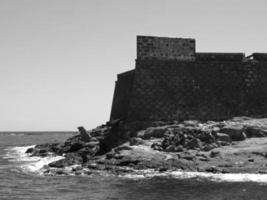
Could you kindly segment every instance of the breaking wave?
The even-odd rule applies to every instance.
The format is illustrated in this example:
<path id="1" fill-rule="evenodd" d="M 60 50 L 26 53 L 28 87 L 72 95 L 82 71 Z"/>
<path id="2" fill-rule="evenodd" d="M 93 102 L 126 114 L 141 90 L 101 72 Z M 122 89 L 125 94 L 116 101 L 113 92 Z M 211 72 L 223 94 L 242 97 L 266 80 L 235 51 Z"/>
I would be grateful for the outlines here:
<path id="1" fill-rule="evenodd" d="M 61 159 L 65 157 L 59 156 L 49 156 L 45 157 L 29 156 L 29 155 L 25 153 L 28 148 L 32 148 L 36 145 L 32 145 L 30 146 L 14 147 L 6 149 L 7 152 L 4 158 L 10 160 L 8 161 L 13 162 L 25 172 L 36 173 L 41 173 L 41 171 L 40 171 L 42 168 L 50 163 Z"/>
<path id="2" fill-rule="evenodd" d="M 121 176 L 125 178 L 138 179 L 148 178 L 159 177 L 167 177 L 179 179 L 189 179 L 208 180 L 218 182 L 251 182 L 266 183 L 267 185 L 267 174 L 262 174 L 236 173 L 224 173 L 226 174 L 218 173 L 218 174 L 203 172 L 193 172 L 177 171 L 173 171 L 165 172 L 161 173 L 150 170 L 146 170 L 142 172 L 144 173 L 129 174 Z"/>

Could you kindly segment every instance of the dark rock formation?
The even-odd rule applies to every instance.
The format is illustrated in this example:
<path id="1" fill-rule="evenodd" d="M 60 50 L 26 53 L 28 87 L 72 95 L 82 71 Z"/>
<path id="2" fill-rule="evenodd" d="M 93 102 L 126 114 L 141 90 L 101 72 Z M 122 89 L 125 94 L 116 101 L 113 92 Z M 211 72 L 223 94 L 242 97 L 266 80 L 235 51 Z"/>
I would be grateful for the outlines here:
<path id="1" fill-rule="evenodd" d="M 81 137 L 81 140 L 84 142 L 89 142 L 91 137 L 89 133 L 86 131 L 84 127 L 78 127 L 79 132 Z"/>
<path id="2" fill-rule="evenodd" d="M 175 170 L 179 169 L 192 171 L 206 171 L 215 173 L 219 172 L 223 173 L 230 169 L 238 171 L 240 166 L 246 170 L 244 162 L 253 163 L 258 171 L 263 169 L 258 167 L 259 158 L 267 158 L 265 151 L 259 151 L 253 147 L 248 157 L 242 149 L 240 154 L 228 154 L 228 159 L 233 160 L 237 157 L 240 161 L 238 166 L 230 163 L 216 164 L 224 161 L 224 157 L 227 151 L 223 153 L 218 150 L 221 146 L 234 145 L 236 142 L 244 140 L 248 137 L 261 137 L 266 136 L 267 122 L 256 122 L 251 119 L 237 119 L 221 122 L 211 122 L 201 123 L 197 121 L 191 121 L 168 123 L 159 123 L 158 126 L 149 127 L 134 133 L 134 129 L 129 129 L 130 125 L 119 120 L 113 121 L 89 131 L 79 127 L 80 133 L 68 139 L 63 143 L 41 144 L 29 149 L 25 152 L 32 156 L 43 156 L 57 155 L 64 156 L 64 158 L 49 164 L 48 168 L 43 172 L 49 175 L 58 174 L 62 175 L 70 173 L 79 174 L 91 174 L 92 170 L 109 171 L 116 174 L 132 172 L 132 170 L 151 169 L 163 172 L 167 170 Z M 82 170 L 76 167 L 81 166 Z M 59 168 L 55 171 L 53 168 Z M 142 126 L 145 127 L 143 122 Z"/>

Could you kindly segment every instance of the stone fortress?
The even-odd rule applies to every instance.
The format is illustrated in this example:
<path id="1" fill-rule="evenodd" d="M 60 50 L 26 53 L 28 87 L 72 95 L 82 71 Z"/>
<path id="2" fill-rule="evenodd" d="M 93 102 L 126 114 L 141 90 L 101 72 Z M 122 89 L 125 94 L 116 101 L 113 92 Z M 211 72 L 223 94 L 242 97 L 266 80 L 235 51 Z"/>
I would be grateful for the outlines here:
<path id="1" fill-rule="evenodd" d="M 267 112 L 267 54 L 263 53 L 255 53 L 250 56 L 246 57 L 244 53 L 200 53 L 195 51 L 195 39 L 174 38 L 143 36 L 137 36 L 137 56 L 135 69 L 119 74 L 116 82 L 111 113 L 110 120 L 121 119 L 127 122 L 140 121 L 163 121 L 198 120 L 221 120 L 243 115 L 250 116 L 264 116 Z"/>

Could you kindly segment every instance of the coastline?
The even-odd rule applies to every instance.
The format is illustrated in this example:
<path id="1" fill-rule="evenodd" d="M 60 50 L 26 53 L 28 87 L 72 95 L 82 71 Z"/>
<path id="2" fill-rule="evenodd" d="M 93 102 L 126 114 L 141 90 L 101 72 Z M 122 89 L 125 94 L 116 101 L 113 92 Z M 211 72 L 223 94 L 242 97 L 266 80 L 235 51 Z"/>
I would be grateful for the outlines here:
<path id="1" fill-rule="evenodd" d="M 84 142 L 85 138 L 84 132 L 69 138 L 66 142 L 58 144 L 48 144 L 38 145 L 27 150 L 27 156 L 39 156 L 45 159 L 48 155 L 59 156 L 63 156 L 61 159 L 48 163 L 40 169 L 41 174 L 50 176 L 59 175 L 86 175 L 106 173 L 118 176 L 128 176 L 143 177 L 167 175 L 182 177 L 199 177 L 222 180 L 230 180 L 231 178 L 235 180 L 261 180 L 260 183 L 267 179 L 267 168 L 265 163 L 267 158 L 267 119 L 264 118 L 260 119 L 240 117 L 225 121 L 200 123 L 196 121 L 188 121 L 164 124 L 158 122 L 153 125 L 140 130 L 129 129 L 129 125 L 126 126 L 119 121 L 112 124 L 108 123 L 90 131 L 86 132 L 88 141 Z M 124 137 L 120 137 L 123 133 Z"/>

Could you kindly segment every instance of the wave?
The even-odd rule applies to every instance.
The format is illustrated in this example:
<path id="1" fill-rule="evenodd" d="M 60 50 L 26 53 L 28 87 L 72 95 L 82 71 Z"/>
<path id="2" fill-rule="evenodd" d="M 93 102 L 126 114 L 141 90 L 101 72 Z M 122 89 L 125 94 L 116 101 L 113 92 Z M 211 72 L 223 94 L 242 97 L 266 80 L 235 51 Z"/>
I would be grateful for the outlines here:
<path id="1" fill-rule="evenodd" d="M 262 174 L 242 173 L 223 173 L 225 174 L 220 173 L 214 174 L 215 173 L 201 172 L 194 172 L 178 171 L 160 172 L 156 172 L 153 170 L 145 170 L 143 171 L 131 174 L 122 175 L 121 177 L 125 178 L 136 179 L 140 179 L 158 177 L 166 177 L 180 179 L 190 179 L 207 180 L 217 182 L 254 182 L 267 184 L 267 174 Z"/>
<path id="2" fill-rule="evenodd" d="M 20 133 L 6 132 L 0 132 L 0 135 L 4 135 L 13 136 L 23 136 L 26 134 L 24 133 Z"/>
<path id="3" fill-rule="evenodd" d="M 11 162 L 15 162 L 24 172 L 37 173 L 42 174 L 41 169 L 50 163 L 64 158 L 63 156 L 54 156 L 52 155 L 45 157 L 30 156 L 26 153 L 25 153 L 28 148 L 32 148 L 36 146 L 35 145 L 32 145 L 28 146 L 15 147 L 7 148 L 6 150 L 7 152 L 4 158 L 9 160 Z"/>

